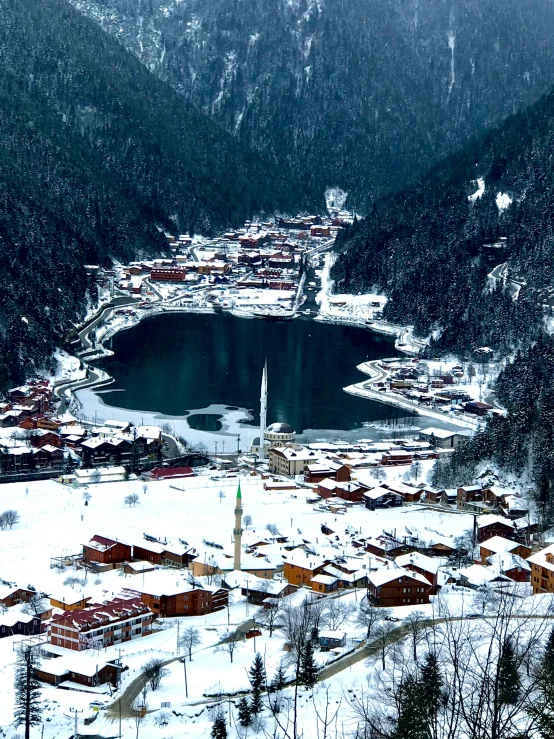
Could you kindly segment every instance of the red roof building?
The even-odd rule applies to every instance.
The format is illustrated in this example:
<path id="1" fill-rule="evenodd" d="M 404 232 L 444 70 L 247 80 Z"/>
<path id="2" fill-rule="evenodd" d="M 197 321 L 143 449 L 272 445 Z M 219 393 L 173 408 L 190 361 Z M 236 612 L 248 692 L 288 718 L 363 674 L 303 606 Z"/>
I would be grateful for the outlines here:
<path id="1" fill-rule="evenodd" d="M 100 605 L 64 613 L 53 617 L 50 629 L 49 639 L 51 644 L 78 651 L 90 648 L 102 648 L 150 634 L 153 614 L 137 595 L 132 597 L 119 597 Z"/>
<path id="2" fill-rule="evenodd" d="M 189 467 L 155 467 L 151 472 L 152 479 L 157 480 L 170 479 L 186 477 L 195 476 L 193 469 Z"/>

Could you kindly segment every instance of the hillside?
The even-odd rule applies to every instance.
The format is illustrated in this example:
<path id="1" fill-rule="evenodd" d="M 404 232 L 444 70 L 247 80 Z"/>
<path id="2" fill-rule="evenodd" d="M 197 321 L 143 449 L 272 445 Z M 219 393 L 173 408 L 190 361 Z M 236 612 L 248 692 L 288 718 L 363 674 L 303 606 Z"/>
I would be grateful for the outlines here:
<path id="1" fill-rule="evenodd" d="M 435 331 L 430 353 L 453 351 L 463 353 L 487 344 L 504 353 L 528 344 L 541 330 L 543 313 L 552 303 L 554 256 L 552 230 L 554 194 L 554 128 L 554 93 L 549 94 L 525 111 L 510 117 L 499 127 L 430 170 L 414 187 L 379 201 L 366 219 L 356 224 L 341 242 L 344 250 L 333 271 L 339 290 L 356 291 L 378 287 L 390 297 L 384 316 L 393 322 L 412 323 L 422 336 Z M 503 237 L 507 240 L 496 248 L 486 247 Z M 495 280 L 487 277 L 496 265 Z"/>
<path id="2" fill-rule="evenodd" d="M 3 0 L 0 30 L 0 351 L 0 386 L 21 380 L 47 359 L 67 324 L 83 311 L 86 288 L 84 263 L 105 263 L 110 255 L 128 257 L 165 248 L 162 229 L 208 232 L 238 224 L 255 212 L 288 206 L 278 177 L 257 155 L 252 155 L 205 117 L 197 113 L 167 85 L 155 77 L 115 41 L 63 0 Z"/>
<path id="3" fill-rule="evenodd" d="M 374 198 L 408 184 L 442 156 L 515 111 L 534 102 L 548 90 L 554 78 L 554 6 L 547 0 L 522 3 L 517 0 L 391 0 L 226 0 L 164 0 L 163 4 L 144 0 L 70 0 L 78 9 L 101 24 L 161 78 L 167 80 L 185 99 L 210 116 L 246 144 L 273 157 L 278 166 L 319 206 L 326 186 L 339 186 L 350 193 L 349 204 L 364 213 Z"/>
<path id="4" fill-rule="evenodd" d="M 497 397 L 508 412 L 506 416 L 495 416 L 488 421 L 486 426 L 469 441 L 459 447 L 451 457 L 437 464 L 433 471 L 433 484 L 446 487 L 462 485 L 474 479 L 478 465 L 485 462 L 485 469 L 498 469 L 527 482 L 536 506 L 535 516 L 546 529 L 554 524 L 554 434 L 553 429 L 554 401 L 554 341 L 551 336 L 543 336 L 525 352 L 518 352 L 514 359 L 501 373 L 496 384 Z"/>

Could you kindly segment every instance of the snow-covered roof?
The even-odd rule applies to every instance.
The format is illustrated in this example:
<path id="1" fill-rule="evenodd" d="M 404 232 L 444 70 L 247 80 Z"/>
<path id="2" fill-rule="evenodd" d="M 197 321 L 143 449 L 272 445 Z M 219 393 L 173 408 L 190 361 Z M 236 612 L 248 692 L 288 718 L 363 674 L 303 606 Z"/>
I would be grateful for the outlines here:
<path id="1" fill-rule="evenodd" d="M 333 585 L 337 582 L 338 578 L 330 575 L 319 574 L 311 579 L 311 581 L 319 584 L 328 585 Z"/>
<path id="2" fill-rule="evenodd" d="M 520 546 L 520 544 L 500 536 L 494 536 L 481 543 L 481 548 L 494 552 L 511 552 Z"/>
<path id="3" fill-rule="evenodd" d="M 378 499 L 386 495 L 391 495 L 397 497 L 401 497 L 399 494 L 387 488 L 380 486 L 377 487 L 372 489 L 373 490 L 366 491 L 362 494 L 364 498 L 368 498 L 374 500 Z"/>
<path id="4" fill-rule="evenodd" d="M 319 633 L 320 638 L 331 639 L 340 641 L 345 638 L 346 633 L 345 631 L 333 630 L 321 630 Z"/>
<path id="5" fill-rule="evenodd" d="M 12 609 L 8 609 L 5 613 L 1 614 L 0 612 L 0 627 L 4 626 L 8 628 L 12 628 L 18 623 L 23 623 L 27 624 L 33 621 L 33 615 L 29 614 L 22 613 L 21 611 L 17 612 L 12 611 Z"/>
<path id="6" fill-rule="evenodd" d="M 547 562 L 546 556 L 549 554 L 554 555 L 554 543 L 527 558 L 527 562 L 538 565 L 547 569 L 554 572 L 554 563 Z"/>
<path id="7" fill-rule="evenodd" d="M 468 580 L 468 582 L 478 585 L 484 585 L 496 579 L 510 580 L 504 576 L 500 574 L 492 568 L 478 564 L 474 564 L 468 567 L 458 570 L 458 574 Z"/>
<path id="8" fill-rule="evenodd" d="M 389 567 L 370 572 L 368 575 L 368 580 L 376 587 L 378 587 L 395 580 L 400 577 L 407 578 L 430 587 L 429 581 L 419 573 L 409 571 L 400 567 Z"/>
<path id="9" fill-rule="evenodd" d="M 485 514 L 477 517 L 477 524 L 478 528 L 483 528 L 495 524 L 502 524 L 510 528 L 514 529 L 514 524 L 510 519 L 500 516 L 493 514 Z"/>
<path id="10" fill-rule="evenodd" d="M 468 435 L 468 432 L 464 432 L 460 430 L 455 430 L 455 431 L 443 429 L 433 427 L 429 427 L 418 432 L 423 436 L 429 436 L 433 435 L 436 439 L 446 439 L 450 438 L 454 436 L 464 435 Z"/>
<path id="11" fill-rule="evenodd" d="M 293 449 L 289 447 L 282 447 L 271 450 L 274 452 L 282 455 L 288 460 L 303 461 L 303 460 L 307 461 L 316 459 L 316 453 L 312 450 L 304 448 L 298 449 Z"/>
<path id="12" fill-rule="evenodd" d="M 440 564 L 440 563 L 437 559 L 418 552 L 412 552 L 407 554 L 401 555 L 395 558 L 395 562 L 402 567 L 406 567 L 407 565 L 411 564 L 433 574 L 437 574 Z"/>
<path id="13" fill-rule="evenodd" d="M 197 588 L 188 581 L 188 570 L 186 575 L 182 570 L 173 570 L 157 569 L 142 574 L 128 577 L 125 582 L 125 589 L 156 596 L 169 596 L 191 591 Z"/>
<path id="14" fill-rule="evenodd" d="M 531 569 L 528 561 L 519 556 L 509 552 L 500 552 L 494 554 L 487 559 L 491 567 L 499 572 L 505 573 L 504 572 L 517 569 L 524 571 L 530 571 Z"/>

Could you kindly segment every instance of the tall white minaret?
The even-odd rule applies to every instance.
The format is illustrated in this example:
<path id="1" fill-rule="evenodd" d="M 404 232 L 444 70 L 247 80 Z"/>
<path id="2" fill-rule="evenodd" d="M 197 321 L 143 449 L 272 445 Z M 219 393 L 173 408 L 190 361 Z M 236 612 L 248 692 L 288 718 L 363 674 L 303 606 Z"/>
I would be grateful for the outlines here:
<path id="1" fill-rule="evenodd" d="M 237 571 L 241 569 L 241 546 L 243 529 L 242 531 L 242 500 L 240 482 L 239 483 L 236 499 L 235 514 L 234 543 L 234 570 Z"/>
<path id="2" fill-rule="evenodd" d="M 260 408 L 260 438 L 259 457 L 260 461 L 265 460 L 265 433 L 266 427 L 267 405 L 268 390 L 267 389 L 267 359 L 263 370 L 261 387 Z"/>

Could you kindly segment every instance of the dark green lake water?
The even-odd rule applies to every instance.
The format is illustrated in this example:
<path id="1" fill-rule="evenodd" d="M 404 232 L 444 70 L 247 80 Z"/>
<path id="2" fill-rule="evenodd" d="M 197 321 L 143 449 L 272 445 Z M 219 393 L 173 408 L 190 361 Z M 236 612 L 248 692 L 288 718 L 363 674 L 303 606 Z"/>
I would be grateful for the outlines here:
<path id="1" fill-rule="evenodd" d="M 268 424 L 275 421 L 288 422 L 299 433 L 306 429 L 357 429 L 366 421 L 406 416 L 406 412 L 349 395 L 341 390 L 344 386 L 363 380 L 363 375 L 356 370 L 356 365 L 366 360 L 397 355 L 392 343 L 364 329 L 302 320 L 279 322 L 236 318 L 230 315 L 166 314 L 146 319 L 131 329 L 118 333 L 113 339 L 112 348 L 115 354 L 102 365 L 116 381 L 101 395 L 107 404 L 128 409 L 156 412 L 171 416 L 182 416 L 195 409 L 200 409 L 216 404 L 251 409 L 257 422 L 263 361 L 267 356 L 269 385 Z M 218 417 L 197 418 L 193 427 L 216 431 Z"/>

